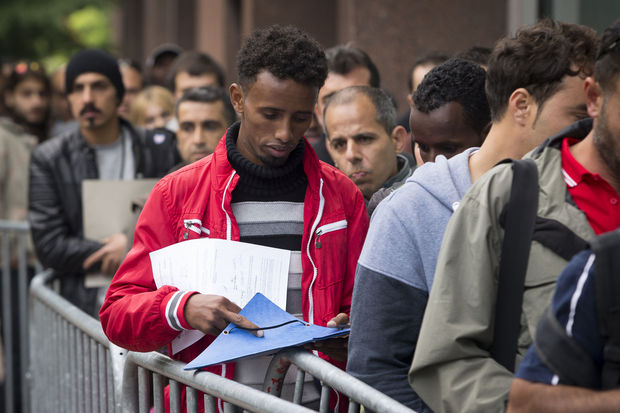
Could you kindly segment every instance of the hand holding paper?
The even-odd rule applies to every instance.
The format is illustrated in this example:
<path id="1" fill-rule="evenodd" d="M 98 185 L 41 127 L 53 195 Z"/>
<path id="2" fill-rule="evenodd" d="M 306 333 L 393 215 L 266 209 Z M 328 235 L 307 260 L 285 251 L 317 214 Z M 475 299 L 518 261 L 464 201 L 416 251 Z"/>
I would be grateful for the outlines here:
<path id="1" fill-rule="evenodd" d="M 348 335 L 340 337 L 308 344 L 304 347 L 310 350 L 317 350 L 325 354 L 338 361 L 346 361 L 348 357 Z M 335 317 L 333 318 L 327 323 L 327 327 L 341 329 L 350 328 L 350 317 L 345 313 L 340 313 Z"/>
<path id="2" fill-rule="evenodd" d="M 231 302 L 242 306 L 246 304 L 256 292 L 261 292 L 283 308 L 286 307 L 287 284 L 290 259 L 290 251 L 240 242 L 217 239 L 203 238 L 177 243 L 150 253 L 151 263 L 156 286 L 171 285 L 185 291 L 193 291 L 225 297 Z M 201 329 L 184 331 L 172 342 L 173 355 L 205 336 Z M 188 314 L 186 310 L 185 316 L 187 321 Z M 235 305 L 237 313 L 239 307 Z"/>
<path id="3" fill-rule="evenodd" d="M 240 314 L 264 329 L 264 338 L 257 338 L 248 331 L 238 328 L 235 324 L 231 324 L 197 357 L 184 368 L 188 370 L 250 357 L 273 354 L 282 349 L 317 341 L 329 339 L 349 334 L 349 330 L 323 327 L 306 323 L 283 310 L 258 292 L 243 309 Z M 274 328 L 270 327 L 281 326 Z"/>
<path id="4" fill-rule="evenodd" d="M 255 329 L 259 327 L 257 326 L 238 313 L 242 309 L 224 297 L 215 295 L 195 294 L 189 298 L 185 307 L 185 319 L 192 328 L 199 330 L 206 334 L 217 335 L 230 323 L 237 325 L 244 328 Z M 263 331 L 251 331 L 256 337 L 263 337 Z"/>

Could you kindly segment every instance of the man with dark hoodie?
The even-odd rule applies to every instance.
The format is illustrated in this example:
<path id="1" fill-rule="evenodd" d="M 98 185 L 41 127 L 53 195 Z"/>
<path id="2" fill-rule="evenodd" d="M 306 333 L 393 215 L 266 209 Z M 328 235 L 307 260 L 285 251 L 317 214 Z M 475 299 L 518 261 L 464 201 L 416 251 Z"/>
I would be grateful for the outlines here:
<path id="1" fill-rule="evenodd" d="M 594 62 L 597 45 L 595 32 L 581 26 L 561 24 L 546 21 L 520 31 L 514 38 L 503 39 L 496 45 L 489 62 L 486 84 L 486 91 L 492 118 L 492 125 L 480 149 L 469 149 L 449 159 L 440 156 L 417 170 L 404 186 L 382 202 L 375 212 L 358 265 L 352 308 L 352 329 L 349 347 L 348 372 L 418 411 L 429 411 L 423 401 L 409 386 L 407 376 L 416 347 L 421 324 L 433 279 L 442 238 L 449 219 L 472 183 L 498 162 L 506 158 L 520 158 L 549 136 L 587 115 L 585 111 L 584 74 L 589 73 Z M 445 107 L 441 107 L 430 112 L 429 120 Z"/>

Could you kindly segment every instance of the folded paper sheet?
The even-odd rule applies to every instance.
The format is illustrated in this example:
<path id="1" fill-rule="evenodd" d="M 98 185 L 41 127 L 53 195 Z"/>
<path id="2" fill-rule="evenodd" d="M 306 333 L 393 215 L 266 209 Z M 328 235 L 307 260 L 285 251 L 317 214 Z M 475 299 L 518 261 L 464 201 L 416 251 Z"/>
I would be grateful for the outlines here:
<path id="1" fill-rule="evenodd" d="M 242 308 L 258 292 L 260 292 L 285 309 L 290 258 L 290 251 L 235 241 L 216 239 L 202 238 L 177 243 L 150 253 L 150 257 L 154 279 L 158 289 L 167 284 L 185 291 L 196 291 L 206 294 L 222 295 Z M 173 355 L 205 336 L 199 330 L 188 330 L 181 333 L 172 343 Z"/>
<path id="2" fill-rule="evenodd" d="M 257 337 L 250 332 L 237 327 L 231 323 L 226 328 L 201 354 L 185 366 L 186 370 L 201 368 L 216 364 L 238 360 L 244 358 L 273 354 L 282 349 L 341 336 L 349 334 L 349 329 L 327 328 L 303 322 L 280 308 L 260 293 L 257 293 L 243 309 L 240 313 L 259 327 L 263 328 L 288 323 L 279 327 L 265 330 L 262 338 Z"/>

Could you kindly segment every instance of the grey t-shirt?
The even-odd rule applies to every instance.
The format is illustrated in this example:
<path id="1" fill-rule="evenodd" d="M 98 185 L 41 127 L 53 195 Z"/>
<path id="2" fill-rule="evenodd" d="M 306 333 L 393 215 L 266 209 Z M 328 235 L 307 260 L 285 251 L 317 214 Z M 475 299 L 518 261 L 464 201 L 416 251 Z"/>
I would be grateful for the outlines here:
<path id="1" fill-rule="evenodd" d="M 132 149 L 130 133 L 126 128 L 123 127 L 120 138 L 110 144 L 92 145 L 95 150 L 99 175 L 99 179 L 106 180 L 133 180 L 135 177 L 135 163 Z"/>

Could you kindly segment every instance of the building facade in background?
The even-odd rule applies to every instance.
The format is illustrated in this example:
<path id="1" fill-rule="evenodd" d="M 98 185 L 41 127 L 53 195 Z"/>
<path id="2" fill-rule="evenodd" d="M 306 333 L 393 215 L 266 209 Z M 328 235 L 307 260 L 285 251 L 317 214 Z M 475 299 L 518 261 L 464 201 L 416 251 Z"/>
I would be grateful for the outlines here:
<path id="1" fill-rule="evenodd" d="M 350 43 L 365 50 L 377 64 L 381 74 L 383 87 L 395 97 L 401 113 L 406 107 L 407 78 L 410 67 L 418 57 L 433 51 L 451 53 L 463 51 L 474 45 L 492 47 L 495 41 L 524 24 L 532 24 L 541 17 L 548 16 L 567 22 L 586 24 L 600 31 L 620 15 L 620 3 L 615 0 L 354 0 L 314 0 L 310 2 L 290 0 L 127 0 L 119 3 L 117 39 L 120 55 L 144 62 L 151 51 L 161 44 L 168 42 L 176 43 L 185 49 L 195 49 L 212 55 L 226 70 L 228 83 L 234 81 L 235 57 L 243 38 L 257 28 L 275 24 L 293 24 L 308 32 L 326 48 L 339 44 Z"/>

